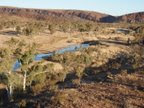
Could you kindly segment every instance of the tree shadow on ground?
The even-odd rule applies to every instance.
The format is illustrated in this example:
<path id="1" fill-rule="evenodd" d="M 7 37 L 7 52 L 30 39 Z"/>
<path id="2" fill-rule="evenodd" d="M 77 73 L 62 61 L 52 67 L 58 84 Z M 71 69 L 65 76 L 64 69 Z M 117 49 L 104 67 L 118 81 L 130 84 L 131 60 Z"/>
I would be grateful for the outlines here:
<path id="1" fill-rule="evenodd" d="M 90 46 L 93 45 L 107 45 L 112 44 L 121 45 L 128 46 L 133 44 L 135 43 L 128 43 L 127 41 L 113 40 L 109 40 L 103 39 L 105 40 L 100 40 L 86 41 L 81 44 L 89 44 Z"/>
<path id="2" fill-rule="evenodd" d="M 109 73 L 110 74 L 115 75 L 120 73 L 124 71 L 127 71 L 128 74 L 135 72 L 134 66 L 133 65 L 135 64 L 135 60 L 133 56 L 130 56 L 126 54 L 122 53 L 119 54 L 115 57 L 117 58 L 112 58 L 108 60 L 109 61 L 101 66 L 97 67 L 90 67 L 92 66 L 85 68 L 84 73 L 87 75 L 83 78 L 86 80 L 95 81 L 107 81 Z"/>
<path id="3" fill-rule="evenodd" d="M 7 91 L 4 87 L 3 89 L 0 89 L 0 107 L 4 107 L 9 103 L 9 99 Z"/>
<path id="4" fill-rule="evenodd" d="M 72 83 L 74 82 L 73 81 L 76 79 L 78 79 L 78 77 L 77 77 L 75 72 L 74 71 L 67 74 L 65 79 L 64 82 L 58 82 L 57 84 L 59 88 L 59 89 L 68 88 L 76 88 L 77 85 Z"/>
<path id="5" fill-rule="evenodd" d="M 103 64 L 102 66 L 96 67 L 92 67 L 90 64 L 90 66 L 85 68 L 84 71 L 84 75 L 81 79 L 81 82 L 87 83 L 96 82 L 107 82 L 109 78 L 108 77 L 109 74 L 115 75 L 121 73 L 123 71 L 127 71 L 128 74 L 135 72 L 135 70 L 133 66 L 135 63 L 135 59 L 133 57 L 123 53 L 119 53 L 121 54 L 118 54 L 115 58 L 109 59 L 107 63 Z M 75 76 L 75 72 L 69 72 L 71 73 L 67 74 L 65 81 L 61 83 L 58 83 L 59 87 L 62 88 L 71 88 L 75 87 L 72 82 L 73 80 L 77 79 L 76 74 Z"/>
<path id="6" fill-rule="evenodd" d="M 2 105 L 2 107 L 11 108 L 20 108 L 18 107 L 22 108 L 20 107 L 24 108 L 22 107 L 31 108 L 37 108 L 39 106 L 41 108 L 45 108 L 45 106 L 49 106 L 51 103 L 50 104 L 51 100 L 50 102 L 51 97 L 55 94 L 50 91 L 46 89 L 46 90 L 43 91 L 35 95 L 34 95 L 30 93 L 25 92 L 27 93 L 21 93 L 16 95 L 15 93 L 15 97 L 14 101 L 4 105 Z"/>
<path id="7" fill-rule="evenodd" d="M 100 40 L 95 40 L 82 42 L 81 44 L 89 44 L 90 46 L 95 45 L 107 45 L 108 47 L 109 44 L 113 44 L 126 46 L 139 45 L 143 46 L 144 44 L 144 40 L 134 41 L 133 41 L 129 39 L 126 41 L 119 40 L 109 39 L 111 40 L 107 39 L 104 39 Z"/>
<path id="8" fill-rule="evenodd" d="M 141 65 L 136 66 L 137 62 L 134 57 L 135 56 L 124 54 L 125 53 L 121 53 L 117 55 L 116 58 L 109 59 L 108 62 L 99 67 L 90 67 L 92 66 L 85 68 L 84 73 L 87 75 L 83 77 L 82 81 L 86 83 L 97 82 L 102 82 L 113 83 L 113 79 L 114 80 L 113 78 L 112 80 L 110 76 L 114 76 L 114 77 L 118 74 L 122 74 L 126 72 L 126 75 L 141 72 L 144 70 L 144 65 L 140 66 Z M 144 91 L 144 86 L 139 83 L 141 82 L 135 81 L 135 84 L 131 83 L 130 79 L 128 82 L 118 81 L 114 82 L 118 84 L 127 86 L 133 89 L 136 89 L 140 91 Z M 127 76 L 123 76 L 123 77 L 126 81 L 125 77 Z M 134 78 L 133 80 L 135 80 Z"/>
<path id="9" fill-rule="evenodd" d="M 127 42 L 115 40 L 101 40 L 101 42 L 103 42 L 111 44 L 111 43 L 114 44 L 125 45 L 126 46 L 131 45 Z"/>
<path id="10" fill-rule="evenodd" d="M 90 46 L 93 45 L 97 45 L 101 44 L 99 40 L 94 40 L 90 41 L 85 41 L 80 44 L 89 44 Z"/>
<path id="11" fill-rule="evenodd" d="M 84 75 L 81 79 L 81 83 L 85 83 L 98 82 L 111 82 L 111 78 L 110 80 L 109 75 L 113 75 L 114 76 L 118 74 L 121 74 L 123 72 L 127 72 L 127 74 L 131 74 L 142 70 L 144 69 L 144 66 L 139 67 L 135 67 L 136 61 L 133 55 L 129 55 L 125 53 L 120 53 L 114 58 L 109 59 L 106 63 L 98 67 L 93 67 L 91 64 L 90 66 L 85 68 L 84 71 Z M 58 83 L 59 87 L 63 89 L 64 88 L 74 88 L 75 86 L 72 81 L 78 78 L 76 77 L 75 72 L 72 72 L 68 74 L 67 75 L 65 81 L 63 82 Z M 139 87 L 137 88 L 144 89 L 140 87 Z M 131 86 L 130 84 L 129 86 Z"/>
<path id="12" fill-rule="evenodd" d="M 19 34 L 15 31 L 11 31 L 13 30 L 9 31 L 1 32 L 0 34 L 8 36 L 17 36 Z"/>

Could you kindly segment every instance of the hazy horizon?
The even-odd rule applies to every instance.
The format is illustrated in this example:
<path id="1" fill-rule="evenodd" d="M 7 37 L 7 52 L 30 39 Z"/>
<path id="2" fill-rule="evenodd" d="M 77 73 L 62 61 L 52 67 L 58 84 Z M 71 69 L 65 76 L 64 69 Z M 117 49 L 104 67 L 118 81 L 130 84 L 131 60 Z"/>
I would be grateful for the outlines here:
<path id="1" fill-rule="evenodd" d="M 118 1 L 112 0 L 107 1 L 103 0 L 100 1 L 96 0 L 91 1 L 85 0 L 80 0 L 74 1 L 76 0 L 71 1 L 63 0 L 55 1 L 57 0 L 51 1 L 43 0 L 39 1 L 35 0 L 24 0 L 26 1 L 20 0 L 1 0 L 0 2 L 0 6 L 7 6 L 23 8 L 27 8 L 44 9 L 57 9 L 76 10 L 80 10 L 93 11 L 108 14 L 116 16 L 132 13 L 136 12 L 140 12 L 144 11 L 144 5 L 143 7 L 144 1 L 144 0 L 130 1 L 132 0 L 123 1 L 125 0 L 116 0 Z"/>

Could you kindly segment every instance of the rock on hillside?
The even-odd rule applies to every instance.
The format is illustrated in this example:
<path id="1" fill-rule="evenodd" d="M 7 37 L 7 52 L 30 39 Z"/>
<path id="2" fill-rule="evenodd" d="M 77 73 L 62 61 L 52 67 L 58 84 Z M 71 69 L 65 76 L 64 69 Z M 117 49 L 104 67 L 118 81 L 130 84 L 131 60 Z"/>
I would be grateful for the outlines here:
<path id="1" fill-rule="evenodd" d="M 4 14 L 13 15 L 25 17 L 31 18 L 42 19 L 47 19 L 49 17 L 55 17 L 66 18 L 81 19 L 89 20 L 94 21 L 101 21 L 99 20 L 103 17 L 105 17 L 108 15 L 96 12 L 87 11 L 75 10 L 52 10 L 36 9 L 27 9 L 25 8 L 21 9 L 23 8 L 7 7 L 0 7 L 0 14 Z"/>
<path id="2" fill-rule="evenodd" d="M 137 12 L 139 13 L 134 13 L 128 14 L 118 17 L 118 20 L 124 22 L 144 22 L 144 12 Z"/>
<path id="3" fill-rule="evenodd" d="M 57 19 L 55 18 L 66 19 L 64 18 L 71 20 L 75 19 L 84 20 L 99 22 L 109 23 L 118 22 L 143 22 L 144 20 L 144 12 L 133 13 L 125 15 L 119 16 L 118 17 L 107 14 L 100 13 L 98 12 L 90 11 L 74 10 L 58 10 L 54 9 L 56 10 L 36 9 L 21 8 L 11 7 L 7 7 L 1 6 L 0 9 L 0 16 L 5 14 L 8 15 L 12 15 L 28 18 L 33 18 L 39 20 L 46 20 L 50 18 L 54 18 Z"/>

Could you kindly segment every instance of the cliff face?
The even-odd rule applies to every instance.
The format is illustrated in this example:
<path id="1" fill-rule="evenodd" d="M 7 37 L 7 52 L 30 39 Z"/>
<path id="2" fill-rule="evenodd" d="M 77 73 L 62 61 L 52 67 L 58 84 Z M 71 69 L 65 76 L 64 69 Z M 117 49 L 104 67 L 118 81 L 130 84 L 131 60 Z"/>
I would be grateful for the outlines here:
<path id="1" fill-rule="evenodd" d="M 137 12 L 139 13 L 134 13 L 125 15 L 118 17 L 118 20 L 124 22 L 122 21 L 127 22 L 144 22 L 144 12 Z"/>
<path id="2" fill-rule="evenodd" d="M 96 12 L 87 11 L 73 10 L 50 10 L 34 9 L 17 8 L 13 7 L 0 7 L 0 15 L 6 14 L 9 15 L 14 15 L 22 17 L 38 19 L 39 21 L 39 19 L 44 20 L 48 19 L 50 17 L 59 18 L 82 19 L 91 21 L 100 22 L 105 22 L 109 23 L 116 22 L 143 22 L 144 20 L 144 12 L 130 14 L 117 17 L 109 15 Z"/>
<path id="3" fill-rule="evenodd" d="M 42 19 L 47 19 L 49 17 L 53 17 L 68 18 L 76 18 L 74 19 L 78 18 L 88 20 L 94 21 L 98 21 L 103 17 L 107 16 L 107 15 L 95 12 L 86 11 L 72 10 L 50 10 L 34 9 L 26 9 L 16 8 L 4 7 L 0 7 L 0 14 L 16 15 L 19 16 L 31 18 Z"/>

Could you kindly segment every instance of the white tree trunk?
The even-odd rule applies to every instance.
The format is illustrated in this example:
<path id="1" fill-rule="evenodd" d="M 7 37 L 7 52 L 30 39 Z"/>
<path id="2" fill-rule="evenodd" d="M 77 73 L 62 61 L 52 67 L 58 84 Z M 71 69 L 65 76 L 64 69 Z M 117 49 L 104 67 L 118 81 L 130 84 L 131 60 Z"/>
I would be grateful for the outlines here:
<path id="1" fill-rule="evenodd" d="M 8 96 L 10 100 L 12 97 L 13 93 L 11 81 L 10 79 L 9 83 L 8 92 L 9 96 Z M 11 71 L 9 71 L 8 74 L 11 75 Z"/>
<path id="2" fill-rule="evenodd" d="M 26 72 L 24 72 L 23 85 L 23 91 L 27 90 L 26 89 L 26 75 L 27 77 Z"/>
<path id="3" fill-rule="evenodd" d="M 10 97 L 12 97 L 13 92 L 12 87 L 12 85 L 10 83 L 9 90 Z"/>

